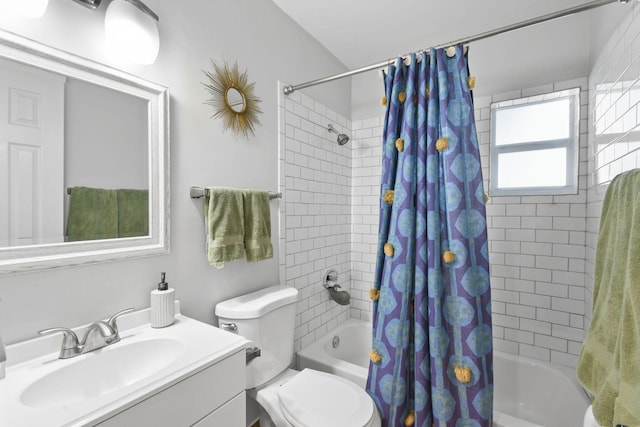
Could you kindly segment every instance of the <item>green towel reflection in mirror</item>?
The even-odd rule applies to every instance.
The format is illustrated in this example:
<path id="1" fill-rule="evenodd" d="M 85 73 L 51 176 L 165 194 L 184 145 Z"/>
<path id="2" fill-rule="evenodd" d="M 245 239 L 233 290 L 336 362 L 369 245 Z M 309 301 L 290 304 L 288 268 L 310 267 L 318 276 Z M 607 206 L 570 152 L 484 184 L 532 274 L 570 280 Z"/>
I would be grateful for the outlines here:
<path id="1" fill-rule="evenodd" d="M 144 236 L 149 234 L 148 201 L 148 190 L 121 189 L 116 190 L 118 206 L 118 238 L 129 237 Z"/>
<path id="2" fill-rule="evenodd" d="M 72 187 L 70 191 L 69 211 L 67 229 L 68 241 L 80 241 L 142 236 L 149 235 L 148 190 L 120 189 L 115 190 L 84 187 Z"/>

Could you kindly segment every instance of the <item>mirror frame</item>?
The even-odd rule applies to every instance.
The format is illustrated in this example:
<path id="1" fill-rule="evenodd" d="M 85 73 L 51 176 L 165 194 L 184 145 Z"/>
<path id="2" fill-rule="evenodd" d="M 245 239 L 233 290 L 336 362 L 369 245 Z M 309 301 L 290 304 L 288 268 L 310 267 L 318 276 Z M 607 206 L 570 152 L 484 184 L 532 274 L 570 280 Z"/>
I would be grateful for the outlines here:
<path id="1" fill-rule="evenodd" d="M 148 236 L 25 246 L 20 246 L 0 248 L 0 275 L 40 270 L 148 256 L 165 254 L 169 253 L 169 93 L 168 88 L 116 69 L 45 45 L 4 30 L 0 30 L 0 57 L 17 61 L 148 100 L 148 144 L 150 217 L 149 224 L 150 232 Z"/>
<path id="2" fill-rule="evenodd" d="M 254 93 L 255 82 L 248 82 L 248 73 L 246 69 L 241 75 L 236 61 L 232 68 L 226 61 L 220 66 L 211 60 L 213 71 L 203 71 L 209 82 L 203 84 L 210 97 L 204 103 L 212 106 L 215 111 L 213 118 L 222 117 L 224 131 L 230 129 L 237 134 L 243 133 L 245 137 L 249 137 L 249 132 L 254 135 L 255 126 L 260 125 L 259 116 L 262 112 L 258 104 L 262 102 Z M 237 90 L 242 99 L 244 107 L 240 110 L 236 110 L 229 99 L 228 94 L 231 89 Z"/>

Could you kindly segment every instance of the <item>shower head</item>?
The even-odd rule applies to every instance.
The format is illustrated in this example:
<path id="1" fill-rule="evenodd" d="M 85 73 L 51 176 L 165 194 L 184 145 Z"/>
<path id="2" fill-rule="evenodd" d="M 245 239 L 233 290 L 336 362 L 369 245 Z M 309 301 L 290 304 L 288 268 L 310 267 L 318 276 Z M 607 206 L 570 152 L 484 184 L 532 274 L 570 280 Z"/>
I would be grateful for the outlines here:
<path id="1" fill-rule="evenodd" d="M 340 146 L 347 144 L 349 140 L 349 137 L 345 134 L 339 134 L 337 138 L 337 141 Z"/>
<path id="2" fill-rule="evenodd" d="M 329 131 L 337 135 L 337 142 L 340 146 L 344 145 L 349 141 L 349 137 L 346 134 L 340 133 L 334 128 L 332 124 L 329 124 L 327 128 Z"/>

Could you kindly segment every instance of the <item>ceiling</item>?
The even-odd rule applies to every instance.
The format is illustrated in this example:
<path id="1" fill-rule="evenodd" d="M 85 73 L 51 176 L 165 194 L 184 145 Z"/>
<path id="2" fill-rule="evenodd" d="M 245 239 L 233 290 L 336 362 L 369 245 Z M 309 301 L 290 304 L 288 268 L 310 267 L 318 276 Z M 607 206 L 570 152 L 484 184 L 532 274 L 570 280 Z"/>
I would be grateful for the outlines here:
<path id="1" fill-rule="evenodd" d="M 347 71 L 378 63 L 409 53 L 463 39 L 505 26 L 591 2 L 592 0 L 383 0 L 271 0 L 344 64 Z M 600 39 L 607 39 L 619 21 L 629 10 L 625 4 L 610 4 L 585 13 L 579 13 L 471 43 L 469 61 L 471 73 L 479 79 L 473 94 L 477 96 L 512 93 L 523 88 L 543 87 L 551 82 L 567 82 L 588 76 L 592 58 L 599 48 Z M 352 79 L 352 118 L 371 117 L 382 88 L 377 73 L 362 73 Z M 328 76 L 320 74 L 307 76 L 306 82 Z M 604 16 L 618 18 L 606 20 Z"/>
<path id="2" fill-rule="evenodd" d="M 588 0 L 464 0 L 451 1 L 441 0 L 321 0 L 317 1 L 303 0 L 273 0 L 281 9 L 331 52 L 350 69 L 357 68 L 386 60 L 402 54 L 453 41 L 517 22 L 587 2 Z"/>

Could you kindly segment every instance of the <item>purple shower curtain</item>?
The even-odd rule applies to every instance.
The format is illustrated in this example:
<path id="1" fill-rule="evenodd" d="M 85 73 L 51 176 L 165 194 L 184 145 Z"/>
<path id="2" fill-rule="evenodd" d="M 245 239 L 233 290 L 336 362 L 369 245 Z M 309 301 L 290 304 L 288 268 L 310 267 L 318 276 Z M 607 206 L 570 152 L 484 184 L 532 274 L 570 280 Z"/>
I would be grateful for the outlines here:
<path id="1" fill-rule="evenodd" d="M 492 342 L 489 269 L 485 201 L 471 90 L 474 80 L 469 77 L 467 59 L 463 46 L 459 45 L 451 57 L 442 48 L 421 54 L 421 61 L 413 54 L 408 67 L 400 57 L 384 76 L 387 106 L 383 136 L 379 234 L 376 275 L 371 295 L 373 302 L 373 342 L 367 387 L 381 414 L 384 426 L 491 426 L 493 397 Z"/>

